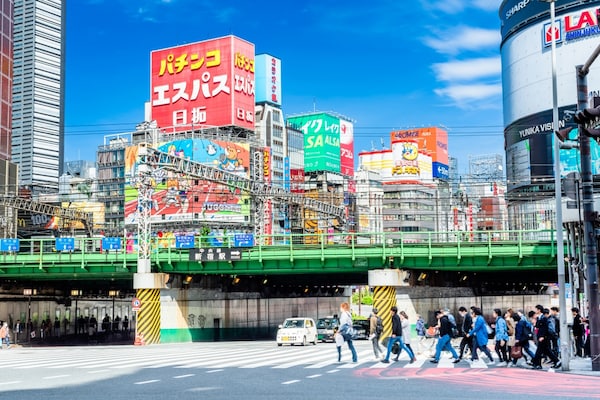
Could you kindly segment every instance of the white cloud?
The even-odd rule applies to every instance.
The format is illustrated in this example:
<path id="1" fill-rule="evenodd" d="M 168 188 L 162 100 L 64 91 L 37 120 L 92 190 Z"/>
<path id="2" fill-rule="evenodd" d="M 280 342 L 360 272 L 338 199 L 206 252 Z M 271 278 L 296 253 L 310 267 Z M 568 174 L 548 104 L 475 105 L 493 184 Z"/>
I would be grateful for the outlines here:
<path id="1" fill-rule="evenodd" d="M 474 80 L 487 77 L 499 77 L 501 73 L 501 61 L 499 56 L 494 57 L 470 59 L 459 61 L 451 61 L 443 63 L 438 63 L 431 65 L 436 75 L 437 81 L 461 81 Z"/>
<path id="2" fill-rule="evenodd" d="M 499 0 L 424 0 L 420 2 L 424 8 L 431 11 L 440 12 L 447 14 L 460 14 L 468 8 L 473 8 L 488 11 L 498 11 L 501 1 Z"/>
<path id="3" fill-rule="evenodd" d="M 499 0 L 474 0 L 473 3 L 473 7 L 481 9 L 487 11 L 498 11 L 501 3 Z"/>
<path id="4" fill-rule="evenodd" d="M 465 51 L 476 51 L 489 48 L 495 46 L 499 46 L 501 37 L 498 29 L 487 29 L 464 26 L 460 26 L 443 32 L 438 32 L 436 37 L 428 37 L 423 40 L 425 44 L 440 53 L 453 55 Z"/>
<path id="5" fill-rule="evenodd" d="M 468 84 L 464 85 L 454 85 L 444 88 L 435 90 L 435 92 L 438 96 L 445 97 L 452 99 L 454 103 L 459 106 L 464 106 L 475 101 L 483 101 L 488 100 L 493 97 L 498 97 L 502 92 L 501 84 L 473 84 L 471 85 Z"/>

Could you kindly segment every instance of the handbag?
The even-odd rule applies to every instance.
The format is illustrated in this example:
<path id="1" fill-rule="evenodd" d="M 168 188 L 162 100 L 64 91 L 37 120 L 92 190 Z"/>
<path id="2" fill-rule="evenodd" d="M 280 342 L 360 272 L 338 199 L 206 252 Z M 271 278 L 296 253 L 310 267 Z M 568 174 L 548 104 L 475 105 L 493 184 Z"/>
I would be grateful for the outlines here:
<path id="1" fill-rule="evenodd" d="M 510 357 L 513 359 L 518 359 L 522 357 L 523 355 L 522 351 L 522 347 L 518 345 L 514 345 L 516 346 L 512 346 L 510 353 Z"/>
<path id="2" fill-rule="evenodd" d="M 394 342 L 394 344 L 392 346 L 391 352 L 394 354 L 399 354 L 400 352 L 400 346 L 398 342 Z"/>

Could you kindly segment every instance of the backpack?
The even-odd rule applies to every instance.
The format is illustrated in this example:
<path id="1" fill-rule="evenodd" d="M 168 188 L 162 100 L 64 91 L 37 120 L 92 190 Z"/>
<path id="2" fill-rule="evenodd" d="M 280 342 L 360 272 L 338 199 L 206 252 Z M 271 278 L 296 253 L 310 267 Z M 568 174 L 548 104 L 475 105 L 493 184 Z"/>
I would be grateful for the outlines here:
<path id="1" fill-rule="evenodd" d="M 377 316 L 377 319 L 375 331 L 376 334 L 379 335 L 383 332 L 384 329 L 381 317 Z"/>
<path id="2" fill-rule="evenodd" d="M 455 323 L 450 322 L 451 326 L 451 335 L 450 333 L 451 338 L 456 338 L 460 336 L 459 331 Z"/>

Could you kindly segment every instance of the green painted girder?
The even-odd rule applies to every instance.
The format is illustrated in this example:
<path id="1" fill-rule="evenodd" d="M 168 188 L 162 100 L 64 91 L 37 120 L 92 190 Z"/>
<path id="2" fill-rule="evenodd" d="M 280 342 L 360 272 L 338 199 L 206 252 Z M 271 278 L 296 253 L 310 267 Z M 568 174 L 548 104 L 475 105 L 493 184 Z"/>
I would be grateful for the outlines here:
<path id="1" fill-rule="evenodd" d="M 156 249 L 150 258 L 154 272 L 198 274 L 256 275 L 322 273 L 357 273 L 392 265 L 396 268 L 411 269 L 462 271 L 519 270 L 556 269 L 556 246 L 554 241 L 495 241 L 439 243 L 430 240 L 417 243 L 402 243 L 393 246 L 383 245 L 362 246 L 353 244 L 317 245 L 258 246 L 242 249 L 242 259 L 238 261 L 204 262 L 190 261 L 188 250 L 166 248 Z M 137 254 L 88 252 L 84 253 L 66 253 L 46 252 L 42 254 L 32 253 L 5 254 L 0 256 L 0 278 L 63 279 L 130 279 L 137 268 Z"/>

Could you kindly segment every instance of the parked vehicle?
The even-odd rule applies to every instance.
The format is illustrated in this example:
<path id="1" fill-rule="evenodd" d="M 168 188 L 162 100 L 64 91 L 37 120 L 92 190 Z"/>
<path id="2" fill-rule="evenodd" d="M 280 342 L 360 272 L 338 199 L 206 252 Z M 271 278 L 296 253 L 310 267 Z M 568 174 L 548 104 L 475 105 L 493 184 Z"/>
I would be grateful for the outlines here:
<path id="1" fill-rule="evenodd" d="M 318 338 L 316 324 L 312 318 L 300 317 L 288 318 L 279 327 L 276 338 L 277 345 L 281 346 L 284 344 L 288 344 L 292 345 L 296 344 L 305 345 L 309 342 L 316 346 Z"/>
<path id="2" fill-rule="evenodd" d="M 334 328 L 339 327 L 339 319 L 335 316 L 329 316 L 327 317 L 319 318 L 316 324 L 318 336 L 318 340 L 322 342 L 334 341 Z"/>
<path id="3" fill-rule="evenodd" d="M 364 340 L 368 339 L 370 327 L 370 323 L 369 320 L 362 319 L 360 320 L 354 320 L 353 323 L 353 327 L 356 331 L 356 334 L 353 339 L 358 340 Z"/>

